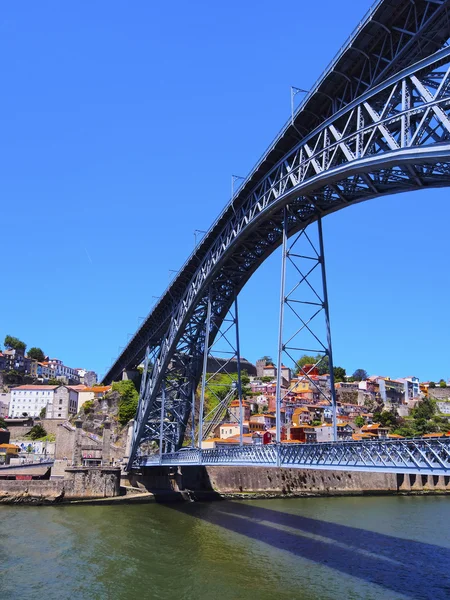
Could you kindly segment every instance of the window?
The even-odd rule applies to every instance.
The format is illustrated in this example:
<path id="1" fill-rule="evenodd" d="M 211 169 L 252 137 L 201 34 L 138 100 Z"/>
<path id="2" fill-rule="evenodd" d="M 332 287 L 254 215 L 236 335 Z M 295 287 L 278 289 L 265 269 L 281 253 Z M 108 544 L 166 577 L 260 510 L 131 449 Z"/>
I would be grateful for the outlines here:
<path id="1" fill-rule="evenodd" d="M 61 400 L 63 399 L 59 399 L 59 404 L 61 405 L 63 401 Z"/>

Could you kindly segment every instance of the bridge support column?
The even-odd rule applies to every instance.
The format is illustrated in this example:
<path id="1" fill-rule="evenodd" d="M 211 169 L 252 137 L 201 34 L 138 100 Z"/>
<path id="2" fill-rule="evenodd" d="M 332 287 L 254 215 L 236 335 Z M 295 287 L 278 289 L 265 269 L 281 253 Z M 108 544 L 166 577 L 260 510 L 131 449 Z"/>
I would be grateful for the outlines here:
<path id="1" fill-rule="evenodd" d="M 293 237 L 293 241 L 288 239 L 290 220 L 294 220 L 296 216 L 293 208 L 288 206 L 284 209 L 280 297 L 279 330 L 277 357 L 276 422 L 276 441 L 279 445 L 284 435 L 282 428 L 283 405 L 286 410 L 291 403 L 284 399 L 295 401 L 295 395 L 299 393 L 311 400 L 323 398 L 329 402 L 332 418 L 333 440 L 338 440 L 337 431 L 336 400 L 328 297 L 321 215 L 317 218 L 317 234 L 305 228 Z M 302 379 L 287 383 L 289 366 Z M 307 364 L 298 364 L 302 354 L 312 357 Z M 330 374 L 328 381 L 320 377 L 326 373 Z M 302 442 L 301 433 L 294 438 Z M 284 360 L 288 366 L 283 365 Z"/>
<path id="2" fill-rule="evenodd" d="M 198 431 L 198 447 L 202 448 L 202 442 L 208 438 L 227 415 L 230 421 L 239 426 L 239 445 L 243 446 L 243 431 L 244 411 L 242 393 L 242 380 L 240 354 L 238 303 L 236 295 L 224 318 L 218 314 L 222 282 L 220 282 L 218 291 L 214 291 L 214 284 L 209 292 L 208 307 L 205 328 L 205 334 Z M 215 398 L 216 406 L 205 414 L 205 395 L 206 391 Z"/>
<path id="3" fill-rule="evenodd" d="M 203 433 L 204 407 L 206 385 L 207 383 L 207 369 L 209 345 L 209 339 L 211 324 L 211 294 L 209 290 L 208 294 L 207 313 L 205 326 L 204 345 L 203 367 L 202 371 L 201 392 L 199 412 L 198 423 L 198 447 L 202 449 Z"/>
<path id="4" fill-rule="evenodd" d="M 323 307 L 325 318 L 327 341 L 327 353 L 329 366 L 330 384 L 330 389 L 333 417 L 332 416 L 333 431 L 333 437 L 334 441 L 338 441 L 337 428 L 337 415 L 336 394 L 334 378 L 334 367 L 332 349 L 329 310 L 326 272 L 323 239 L 322 222 L 322 218 L 320 215 L 317 222 L 318 228 L 320 254 L 319 258 L 321 267 L 323 296 Z"/>

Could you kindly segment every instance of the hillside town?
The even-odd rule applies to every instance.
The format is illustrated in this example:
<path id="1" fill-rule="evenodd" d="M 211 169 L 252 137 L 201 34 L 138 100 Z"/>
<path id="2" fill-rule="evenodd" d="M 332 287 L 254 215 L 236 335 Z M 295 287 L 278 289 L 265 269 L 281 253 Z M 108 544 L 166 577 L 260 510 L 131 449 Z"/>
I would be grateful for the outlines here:
<path id="1" fill-rule="evenodd" d="M 0 429 L 4 425 L 0 448 L 0 462 L 4 464 L 16 460 L 40 460 L 57 456 L 70 464 L 71 458 L 64 441 L 62 454 L 56 448 L 58 435 L 62 439 L 76 430 L 76 421 L 82 420 L 83 435 L 91 436 L 91 443 L 100 445 L 105 420 L 112 424 L 111 442 L 118 442 L 113 450 L 108 449 L 106 456 L 122 460 L 125 454 L 126 440 L 137 406 L 141 370 L 136 370 L 134 378 L 109 385 L 98 384 L 96 373 L 83 368 L 71 368 L 60 359 L 47 357 L 38 347 L 26 352 L 26 345 L 16 338 L 5 336 L 4 350 L 0 351 Z M 331 395 L 331 378 L 327 370 L 328 363 L 318 357 L 302 356 L 293 369 L 282 365 L 280 376 L 271 358 L 266 355 L 254 364 L 242 358 L 242 408 L 237 391 L 237 367 L 235 363 L 218 359 L 210 360 L 212 373 L 208 378 L 202 435 L 202 448 L 209 449 L 241 444 L 270 444 L 276 442 L 276 396 L 278 380 L 280 384 L 280 443 L 317 443 L 333 441 L 333 411 Z M 415 375 L 394 379 L 386 376 L 370 375 L 363 369 L 358 369 L 349 377 L 341 366 L 333 369 L 336 401 L 336 427 L 338 440 L 393 439 L 415 437 L 440 437 L 450 435 L 450 387 L 442 378 L 439 382 L 421 381 Z M 103 460 L 100 452 L 85 452 L 84 464 Z M 194 429 L 197 440 L 186 437 L 185 444 L 192 447 L 198 443 L 199 425 L 196 421 Z M 196 413 L 199 413 L 200 382 L 196 397 Z"/>
<path id="2" fill-rule="evenodd" d="M 358 369 L 352 376 L 346 377 L 344 368 L 336 367 L 334 371 L 336 402 L 337 440 L 392 439 L 410 437 L 439 437 L 450 435 L 450 387 L 443 379 L 439 382 L 421 381 L 415 376 L 393 379 L 387 376 L 369 375 L 362 369 Z M 330 387 L 330 374 L 322 370 L 319 358 L 304 356 L 297 362 L 295 375 L 287 366 L 282 366 L 280 395 L 281 401 L 281 443 L 329 442 L 333 440 L 333 414 Z M 276 436 L 276 410 L 277 368 L 267 356 L 253 365 L 246 363 L 247 373 L 243 378 L 245 394 L 243 401 L 243 443 L 272 443 Z M 235 397 L 231 402 L 224 418 L 207 429 L 213 434 L 203 442 L 203 448 L 213 448 L 240 443 L 240 403 Z"/>

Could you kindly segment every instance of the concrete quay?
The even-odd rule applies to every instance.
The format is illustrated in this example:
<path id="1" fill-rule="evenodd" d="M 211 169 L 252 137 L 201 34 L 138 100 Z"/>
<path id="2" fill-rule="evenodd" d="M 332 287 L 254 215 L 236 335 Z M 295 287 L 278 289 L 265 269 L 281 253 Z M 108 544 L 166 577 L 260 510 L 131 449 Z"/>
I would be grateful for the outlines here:
<path id="1" fill-rule="evenodd" d="M 362 472 L 351 472 L 336 470 L 324 470 L 253 467 L 184 466 L 179 468 L 161 467 L 147 467 L 122 477 L 122 484 L 131 485 L 158 496 L 167 496 L 168 491 L 189 500 L 204 500 L 226 498 L 256 498 L 368 495 L 437 494 L 445 494 L 450 492 L 450 477 L 440 476 Z"/>
<path id="2" fill-rule="evenodd" d="M 96 467 L 69 467 L 64 469 L 64 476 L 52 476 L 50 471 L 41 474 L 36 471 L 39 465 L 36 465 L 35 473 L 31 474 L 29 469 L 17 466 L 14 471 L 8 470 L 8 478 L 5 473 L 0 474 L 0 504 L 50 504 L 80 500 L 116 497 L 120 495 L 120 468 L 104 466 Z M 13 472 L 16 478 L 11 478 Z"/>

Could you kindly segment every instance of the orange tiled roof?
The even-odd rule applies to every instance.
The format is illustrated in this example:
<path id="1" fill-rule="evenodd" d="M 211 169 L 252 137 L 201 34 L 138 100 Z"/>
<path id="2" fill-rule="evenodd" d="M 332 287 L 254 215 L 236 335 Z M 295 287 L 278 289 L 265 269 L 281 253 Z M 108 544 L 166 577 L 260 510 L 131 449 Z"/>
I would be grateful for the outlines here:
<path id="1" fill-rule="evenodd" d="M 362 431 L 369 431 L 378 430 L 378 429 L 380 426 L 380 424 L 378 423 L 373 423 L 369 425 L 365 425 L 362 427 Z"/>

